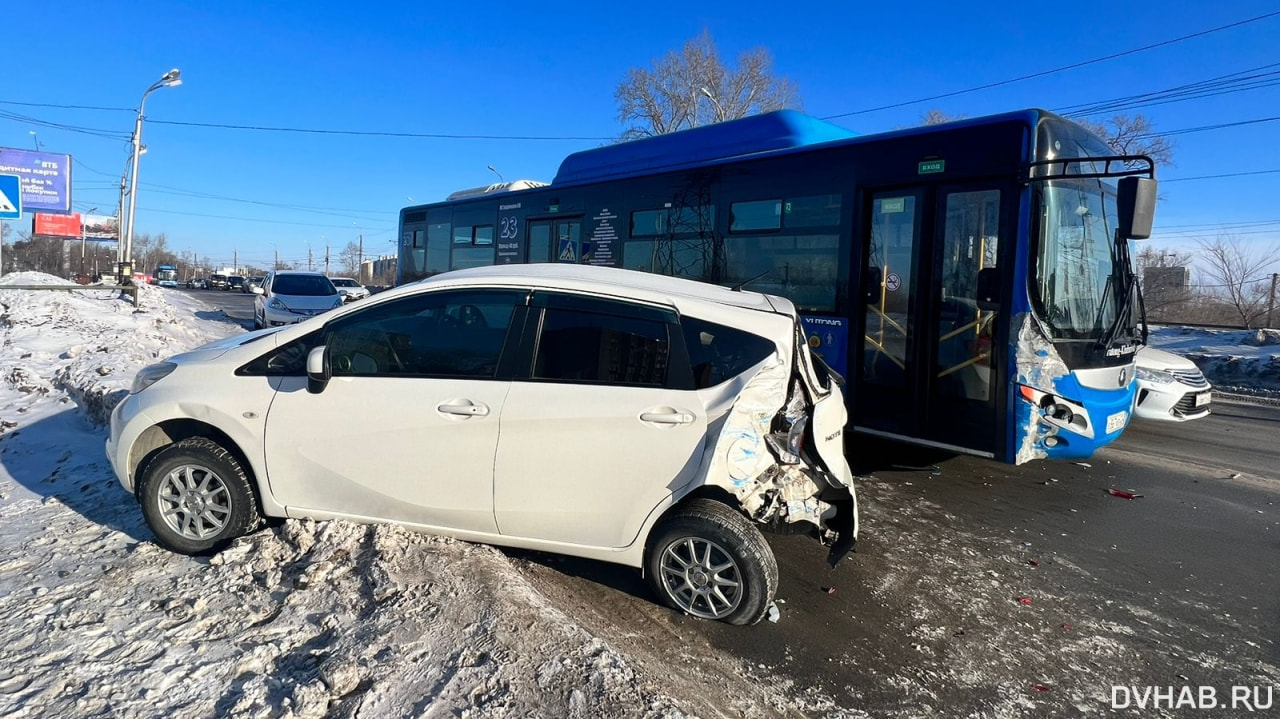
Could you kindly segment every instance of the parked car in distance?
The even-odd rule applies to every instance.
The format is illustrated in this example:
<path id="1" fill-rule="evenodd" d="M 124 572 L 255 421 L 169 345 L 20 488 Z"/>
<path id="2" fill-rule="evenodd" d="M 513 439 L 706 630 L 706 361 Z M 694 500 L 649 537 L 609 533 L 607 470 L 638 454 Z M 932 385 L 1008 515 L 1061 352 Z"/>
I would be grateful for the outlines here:
<path id="1" fill-rule="evenodd" d="M 370 293 L 368 289 L 361 285 L 355 280 L 351 278 L 339 277 L 335 277 L 330 279 L 338 291 L 344 298 L 344 302 L 350 302 L 368 297 Z"/>
<path id="2" fill-rule="evenodd" d="M 226 291 L 242 291 L 246 280 L 243 276 L 236 275 L 232 275 L 227 278 L 228 280 L 226 285 L 223 289 Z"/>
<path id="3" fill-rule="evenodd" d="M 207 286 L 208 289 L 222 290 L 226 290 L 228 283 L 228 276 L 220 273 L 214 273 L 209 276 Z"/>
<path id="4" fill-rule="evenodd" d="M 257 294 L 261 293 L 262 284 L 266 276 L 254 276 L 246 279 L 241 288 L 242 292 L 249 294 Z"/>
<path id="5" fill-rule="evenodd" d="M 254 297 L 254 328 L 262 328 L 296 323 L 342 305 L 344 300 L 324 273 L 316 272 L 279 270 L 268 273 L 263 280 L 263 291 Z"/>
<path id="6" fill-rule="evenodd" d="M 201 277 L 193 277 L 187 280 L 186 285 L 188 289 L 205 289 L 207 280 Z"/>
<path id="7" fill-rule="evenodd" d="M 773 604 L 779 575 L 776 559 L 757 527 L 769 524 L 803 529 L 829 544 L 832 565 L 853 548 L 858 528 L 856 500 L 842 437 L 847 414 L 839 379 L 810 351 L 795 306 L 784 298 L 630 270 L 570 264 L 497 265 L 445 273 L 280 329 L 227 338 L 143 369 L 111 418 L 107 452 L 118 480 L 138 501 L 158 544 L 185 554 L 215 551 L 270 517 L 304 517 L 392 523 L 461 539 L 566 554 L 642 568 L 661 602 L 691 615 L 738 624 L 757 623 Z M 268 275 L 263 303 L 296 284 L 318 284 L 315 273 L 281 272 Z"/>
<path id="8" fill-rule="evenodd" d="M 1153 420 L 1184 421 L 1201 418 L 1210 414 L 1209 406 L 1212 400 L 1211 386 L 1199 368 L 1190 360 L 1176 354 L 1146 346 L 1139 349 L 1135 357 L 1138 392 L 1134 413 L 1136 417 Z"/>

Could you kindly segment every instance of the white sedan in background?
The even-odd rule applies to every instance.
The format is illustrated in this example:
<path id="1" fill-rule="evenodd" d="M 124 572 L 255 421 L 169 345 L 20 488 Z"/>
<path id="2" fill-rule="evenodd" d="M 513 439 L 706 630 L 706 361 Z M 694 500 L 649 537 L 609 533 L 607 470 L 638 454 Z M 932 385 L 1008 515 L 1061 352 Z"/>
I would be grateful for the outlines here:
<path id="1" fill-rule="evenodd" d="M 1212 400 L 1211 386 L 1199 368 L 1190 360 L 1175 354 L 1147 346 L 1140 349 L 1136 356 L 1136 377 L 1138 392 L 1134 415 L 1140 418 L 1167 421 L 1184 421 L 1201 418 L 1210 414 L 1209 406 Z"/>
<path id="2" fill-rule="evenodd" d="M 337 290 L 339 294 L 343 296 L 345 302 L 350 302 L 365 298 L 370 294 L 369 290 L 352 278 L 338 277 L 334 277 L 330 280 Z"/>

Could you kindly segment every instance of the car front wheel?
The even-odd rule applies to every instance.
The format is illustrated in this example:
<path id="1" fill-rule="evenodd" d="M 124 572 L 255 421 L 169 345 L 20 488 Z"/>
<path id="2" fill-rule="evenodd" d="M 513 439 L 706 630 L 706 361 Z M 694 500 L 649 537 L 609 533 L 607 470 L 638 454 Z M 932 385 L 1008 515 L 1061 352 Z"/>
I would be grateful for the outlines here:
<path id="1" fill-rule="evenodd" d="M 198 437 L 182 440 L 160 451 L 147 465 L 139 482 L 138 495 L 144 517 L 160 545 L 182 554 L 200 554 L 214 551 L 255 528 L 260 520 L 254 489 L 240 463 L 232 454 L 212 440 Z"/>
<path id="2" fill-rule="evenodd" d="M 654 530 L 646 559 L 648 578 L 664 604 L 694 616 L 739 625 L 753 625 L 764 617 L 773 601 L 778 582 L 778 569 L 774 555 L 758 529 L 743 515 L 721 502 L 702 498 L 692 500 L 676 510 Z"/>

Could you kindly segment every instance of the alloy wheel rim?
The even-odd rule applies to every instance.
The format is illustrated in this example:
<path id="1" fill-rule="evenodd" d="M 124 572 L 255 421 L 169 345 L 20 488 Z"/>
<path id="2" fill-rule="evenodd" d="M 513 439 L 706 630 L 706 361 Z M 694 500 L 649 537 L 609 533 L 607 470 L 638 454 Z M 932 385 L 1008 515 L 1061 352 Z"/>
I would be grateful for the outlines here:
<path id="1" fill-rule="evenodd" d="M 712 541 L 695 537 L 687 537 L 671 542 L 662 552 L 660 565 L 661 581 L 668 594 L 683 611 L 702 618 L 720 619 L 732 613 L 741 603 L 743 596 L 741 571 L 736 561 L 724 548 Z"/>
<path id="2" fill-rule="evenodd" d="M 229 491 L 223 480 L 210 468 L 199 465 L 182 465 L 171 470 L 162 480 L 157 491 L 160 513 L 168 527 L 186 540 L 205 540 L 216 535 L 227 527 L 231 514 L 231 500 Z"/>

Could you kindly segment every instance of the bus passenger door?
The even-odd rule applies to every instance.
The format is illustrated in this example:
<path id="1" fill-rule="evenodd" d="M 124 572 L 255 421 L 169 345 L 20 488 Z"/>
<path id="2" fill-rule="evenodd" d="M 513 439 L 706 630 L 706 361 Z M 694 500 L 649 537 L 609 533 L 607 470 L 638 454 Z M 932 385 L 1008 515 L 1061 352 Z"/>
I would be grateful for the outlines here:
<path id="1" fill-rule="evenodd" d="M 866 217 L 861 232 L 864 253 L 859 297 L 862 303 L 862 334 L 853 346 L 861 351 L 854 371 L 853 414 L 855 428 L 861 431 L 994 457 L 1001 441 L 998 408 L 1003 398 L 1006 356 L 997 348 L 1007 346 L 1008 338 L 999 335 L 999 307 L 978 300 L 979 272 L 998 268 L 1000 211 L 1000 190 L 981 185 L 960 187 L 932 186 L 869 193 Z"/>
<path id="2" fill-rule="evenodd" d="M 581 262 L 582 245 L 581 240 L 581 218 L 553 220 L 535 220 L 527 222 L 528 232 L 528 251 L 527 262 L 532 263 L 565 262 L 574 263 Z"/>
<path id="3" fill-rule="evenodd" d="M 940 188 L 937 197 L 931 289 L 929 327 L 930 394 L 925 438 L 984 454 L 995 454 L 1001 441 L 998 423 L 998 399 L 1003 397 L 1006 359 L 1007 338 L 999 337 L 1000 304 L 979 300 L 979 275 L 985 271 L 987 290 L 999 287 L 999 246 L 1001 215 L 1001 190 L 980 185 L 961 188 Z"/>
<path id="4" fill-rule="evenodd" d="M 923 191 L 908 190 L 873 193 L 870 197 L 869 219 L 863 231 L 864 254 L 859 297 L 863 307 L 862 336 L 855 346 L 861 346 L 854 375 L 853 414 L 855 427 L 913 438 L 919 433 L 918 408 L 923 398 L 920 393 L 917 329 L 920 308 L 917 293 L 918 252 L 922 231 Z"/>

